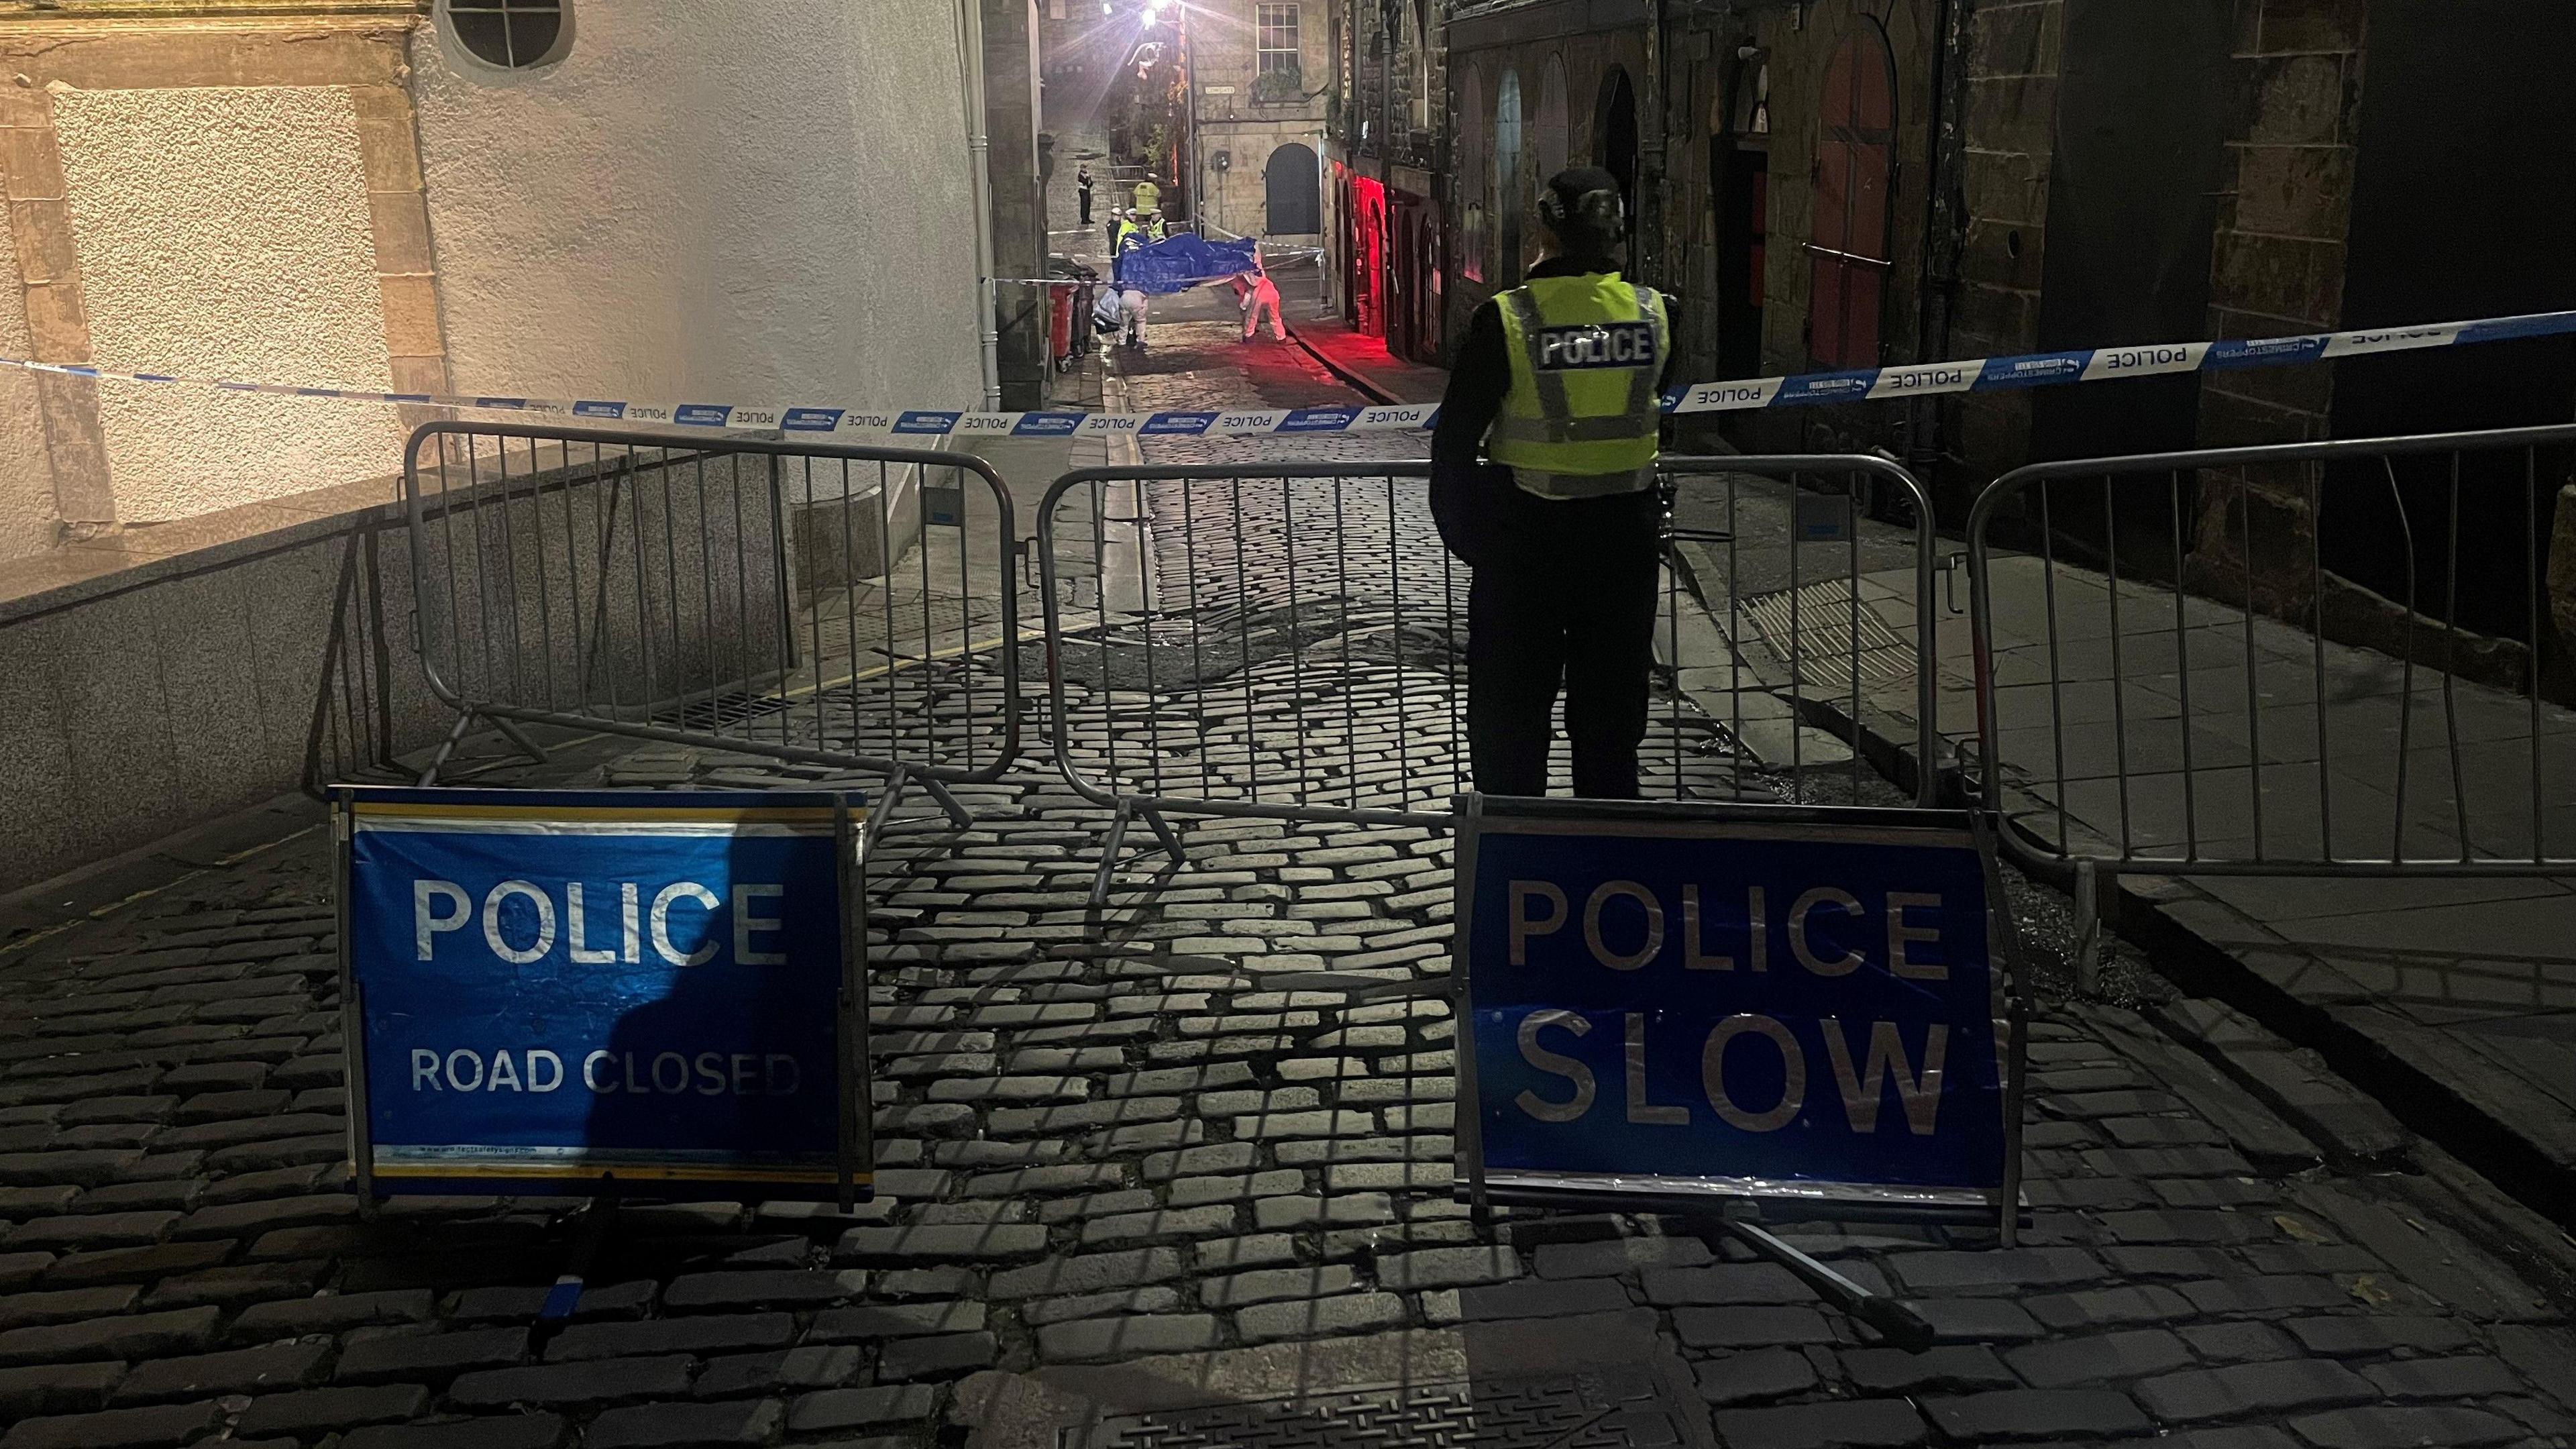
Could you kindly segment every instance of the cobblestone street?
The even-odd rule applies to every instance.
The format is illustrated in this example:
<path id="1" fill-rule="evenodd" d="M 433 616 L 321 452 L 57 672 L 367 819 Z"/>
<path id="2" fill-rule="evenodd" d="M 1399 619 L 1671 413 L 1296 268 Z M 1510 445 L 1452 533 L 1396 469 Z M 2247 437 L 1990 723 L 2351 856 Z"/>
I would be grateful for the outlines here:
<path id="1" fill-rule="evenodd" d="M 1178 820 L 1189 863 L 1175 872 L 1131 836 L 1106 910 L 1085 904 L 1111 815 L 1068 785 L 1038 742 L 1008 781 L 956 791 L 977 821 L 962 832 L 909 813 L 870 867 L 878 1199 L 854 1214 L 794 1203 L 625 1207 L 570 1326 L 540 1342 L 529 1325 L 570 1251 L 567 1202 L 403 1198 L 362 1219 L 348 1180 L 329 852 L 316 812 L 279 814 L 274 845 L 194 854 L 185 870 L 0 944 L 0 1391 L 1 1449 L 155 1449 L 207 1441 L 377 1449 L 629 1449 L 751 1445 L 1719 1444 L 1744 1449 L 2157 1439 L 2190 1449 L 2352 1449 L 2576 1443 L 2575 1244 L 2286 1050 L 2261 1094 L 2171 1029 L 2179 1013 L 2233 1029 L 2213 1003 L 2037 1004 L 2025 1144 L 2032 1225 L 2004 1252 L 1991 1230 L 1820 1220 L 1781 1231 L 1861 1285 L 1912 1302 L 1941 1334 L 1928 1353 L 1891 1348 L 1705 1223 L 1512 1211 L 1483 1229 L 1452 1196 L 1454 1029 L 1446 1000 L 1453 851 L 1433 828 Z M 1352 396 L 1292 346 L 1238 343 L 1223 319 L 1164 321 L 1121 385 L 1135 408 L 1328 405 Z M 1316 789 L 1434 800 L 1450 762 L 1406 686 L 1438 642 L 1390 650 L 1377 689 L 1319 700 L 1305 731 L 1351 734 Z M 553 762 L 531 767 L 481 736 L 454 783 L 678 786 L 873 781 L 673 746 L 562 737 Z M 1141 737 L 1132 709 L 1200 742 L 1295 727 L 1274 716 L 1189 718 L 1122 673 L 1076 691 L 1085 740 Z M 1143 442 L 1147 464 L 1386 460 L 1420 452 L 1418 435 Z M 1162 605 L 1220 575 L 1197 550 L 1234 542 L 1170 487 L 1148 492 Z M 1447 588 L 1426 515 L 1390 505 L 1394 550 L 1374 563 L 1434 600 Z M 1725 798 L 1738 779 L 1713 728 L 1654 758 Z M 1261 701 L 1299 685 L 1256 669 L 1231 685 Z"/>

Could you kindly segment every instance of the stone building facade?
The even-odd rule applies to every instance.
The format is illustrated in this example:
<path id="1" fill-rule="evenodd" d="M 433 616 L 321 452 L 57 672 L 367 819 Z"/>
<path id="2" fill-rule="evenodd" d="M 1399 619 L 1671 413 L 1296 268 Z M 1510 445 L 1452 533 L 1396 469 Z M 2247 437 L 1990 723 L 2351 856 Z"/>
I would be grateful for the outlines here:
<path id="1" fill-rule="evenodd" d="M 2558 78 L 2576 62 L 2576 10 L 2485 0 L 1811 0 L 1480 0 L 1450 18 L 1453 183 L 1444 200 L 1452 325 L 1530 255 L 1529 198 L 1554 165 L 1590 160 L 1632 180 L 1631 274 L 1681 297 L 1680 347 L 1692 378 L 1757 377 L 2054 349 L 2288 335 L 2576 308 L 2576 254 L 2550 240 L 2576 232 L 2576 197 L 2539 180 L 2576 160 L 2576 101 Z M 2002 470 L 2033 460 L 2565 420 L 2576 395 L 2576 348 L 2560 339 L 2104 384 L 1731 414 L 1714 426 L 1740 447 L 1788 450 L 1886 448 L 1933 482 L 1947 519 Z M 2186 567 L 2205 583 L 2259 558 L 2298 563 L 2255 579 L 2257 597 L 2285 615 L 2305 610 L 2310 543 L 2334 589 L 2386 601 L 2462 547 L 2548 528 L 2550 500 L 2506 478 L 2468 489 L 2458 534 L 2447 533 L 2440 483 L 2400 482 L 2407 518 L 2377 489 L 2278 470 L 2261 477 L 2207 474 L 2186 507 Z M 2501 635 L 2521 635 L 2527 563 L 2462 586 L 2462 622 Z M 2344 510 L 2345 527 L 2314 530 L 2320 488 Z M 2415 556 L 2390 541 L 2416 526 Z"/>
<path id="2" fill-rule="evenodd" d="M 1322 0 L 1208 0 L 1190 9 L 1188 40 L 1197 138 L 1196 187 L 1200 217 L 1221 235 L 1262 237 L 1286 245 L 1312 245 L 1322 236 L 1323 157 L 1332 65 L 1331 5 Z"/>
<path id="3" fill-rule="evenodd" d="M 0 168 L 12 245 L 0 252 L 0 354 L 101 368 L 392 391 L 521 396 L 778 399 L 970 407 L 980 391 L 972 244 L 885 245 L 887 239 L 973 237 L 957 0 L 883 0 L 863 13 L 815 0 L 764 5 L 751 23 L 731 0 L 507 6 L 421 0 L 0 0 Z M 394 474 L 416 409 L 173 387 L 138 387 L 0 370 L 0 560 L 250 505 L 272 504 L 331 485 Z M 1033 76 L 1014 75 L 1022 137 L 995 145 L 996 167 L 1034 168 Z M 1033 222 L 1030 185 L 994 190 Z"/>
<path id="4" fill-rule="evenodd" d="M 1456 125 L 1447 87 L 1451 53 L 1447 0 L 1354 0 L 1338 30 L 1331 186 L 1333 212 L 1333 295 L 1348 322 L 1365 335 L 1382 338 L 1395 355 L 1427 362 L 1442 361 L 1448 335 L 1449 255 L 1456 241 L 1447 199 Z"/>

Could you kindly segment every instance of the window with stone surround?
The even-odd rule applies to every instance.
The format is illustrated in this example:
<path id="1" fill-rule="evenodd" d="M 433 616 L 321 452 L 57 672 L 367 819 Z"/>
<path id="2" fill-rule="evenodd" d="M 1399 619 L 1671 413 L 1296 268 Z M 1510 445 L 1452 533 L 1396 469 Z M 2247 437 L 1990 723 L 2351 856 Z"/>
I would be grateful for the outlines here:
<path id="1" fill-rule="evenodd" d="M 474 58 L 494 66 L 512 69 L 527 68 L 559 60 L 570 44 L 571 28 L 568 0 L 446 0 L 444 8 L 447 25 L 459 44 Z"/>
<path id="2" fill-rule="evenodd" d="M 1300 6 L 1295 3 L 1260 3 L 1257 7 L 1257 58 L 1259 75 L 1285 74 L 1293 79 L 1300 74 Z"/>

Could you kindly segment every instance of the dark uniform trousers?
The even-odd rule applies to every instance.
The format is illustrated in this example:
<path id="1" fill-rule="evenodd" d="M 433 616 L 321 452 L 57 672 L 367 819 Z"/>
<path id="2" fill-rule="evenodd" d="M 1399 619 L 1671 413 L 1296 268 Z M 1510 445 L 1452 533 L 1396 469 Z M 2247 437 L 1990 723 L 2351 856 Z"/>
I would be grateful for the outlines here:
<path id="1" fill-rule="evenodd" d="M 1474 786 L 1482 793 L 1527 796 L 1546 795 L 1552 708 L 1562 682 L 1574 794 L 1587 798 L 1630 799 L 1639 797 L 1637 753 L 1646 729 L 1658 571 L 1659 495 L 1652 489 L 1596 499 L 1549 501 L 1503 485 L 1482 498 L 1470 558 L 1468 730 Z"/>

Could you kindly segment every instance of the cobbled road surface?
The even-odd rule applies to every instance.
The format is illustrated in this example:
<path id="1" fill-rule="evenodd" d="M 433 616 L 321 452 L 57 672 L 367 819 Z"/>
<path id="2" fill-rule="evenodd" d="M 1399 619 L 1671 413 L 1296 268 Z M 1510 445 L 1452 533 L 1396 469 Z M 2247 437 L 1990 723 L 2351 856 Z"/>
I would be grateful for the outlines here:
<path id="1" fill-rule="evenodd" d="M 2484 1187 L 2421 1145 L 2372 1162 L 2340 1161 L 2211 1064 L 2126 1010 L 2045 1001 L 2034 1030 L 2026 1149 L 2034 1223 L 2010 1252 L 1985 1231 L 1816 1222 L 1790 1234 L 1859 1283 L 1912 1300 L 1942 1333 L 1930 1353 L 1892 1350 L 1732 1243 L 1674 1219 L 1508 1215 L 1484 1231 L 1451 1199 L 1453 1023 L 1440 999 L 1351 1000 L 1354 979 L 1440 985 L 1453 900 L 1449 842 L 1428 829 L 1219 820 L 1185 827 L 1188 868 L 1158 880 L 1150 854 L 1129 862 L 1107 912 L 1084 909 L 1108 815 L 1037 764 L 1002 785 L 963 791 L 976 826 L 890 842 L 874 868 L 876 1104 L 882 1198 L 855 1215 L 792 1205 L 629 1206 L 572 1324 L 540 1346 L 529 1326 L 567 1251 L 569 1204 L 534 1200 L 400 1200 L 366 1221 L 348 1192 L 328 859 L 319 830 L 192 872 L 0 956 L 0 1449 L 151 1449 L 209 1441 L 409 1449 L 948 1443 L 1009 1441 L 997 1409 L 1015 1384 L 1110 1383 L 1116 1372 L 1218 1383 L 1252 1365 L 1303 1365 L 1291 1386 L 1321 1393 L 1376 1346 L 1503 1330 L 1577 1361 L 1606 1343 L 1679 1368 L 1683 1418 L 1588 1419 L 1586 1444 L 1714 1440 L 1741 1449 L 2155 1439 L 2193 1449 L 2393 1449 L 2413 1445 L 2566 1445 L 2576 1430 L 2576 1338 Z M 1139 405 L 1274 405 L 1347 399 L 1289 349 L 1232 344 L 1225 323 L 1162 324 Z M 540 769 L 480 755 L 483 783 L 808 782 L 822 773 L 679 749 L 589 742 Z M 1259 1442 L 1465 1443 L 1465 1436 L 1364 1434 L 1327 1414 Z M 1149 443 L 1149 462 L 1236 461 L 1244 444 Z M 1297 456 L 1381 459 L 1405 441 L 1309 439 Z"/>

